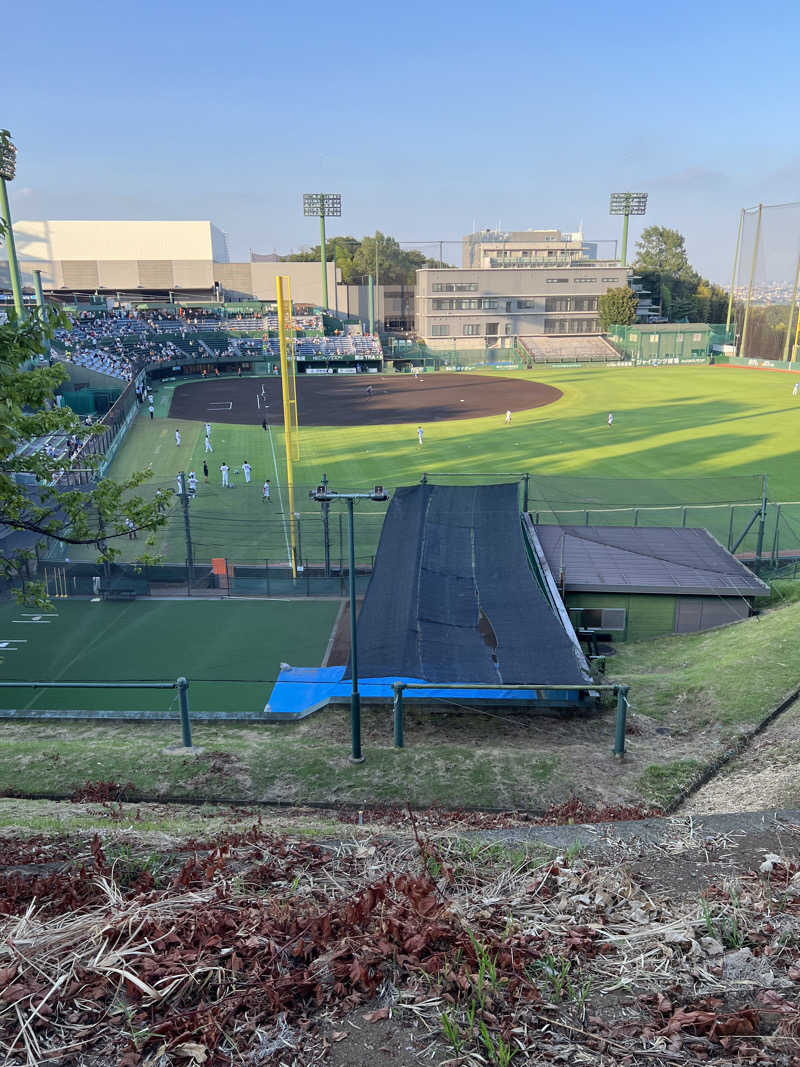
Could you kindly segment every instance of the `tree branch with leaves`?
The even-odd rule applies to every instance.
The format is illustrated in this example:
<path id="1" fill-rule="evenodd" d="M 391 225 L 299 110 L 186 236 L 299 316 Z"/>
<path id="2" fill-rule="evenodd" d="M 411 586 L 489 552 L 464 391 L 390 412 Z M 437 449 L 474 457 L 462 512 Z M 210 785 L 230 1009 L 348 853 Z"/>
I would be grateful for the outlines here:
<path id="1" fill-rule="evenodd" d="M 119 481 L 99 476 L 84 488 L 61 488 L 69 482 L 67 457 L 34 446 L 38 440 L 53 435 L 82 438 L 105 432 L 102 423 L 88 428 L 70 408 L 55 406 L 54 395 L 66 376 L 63 366 L 42 364 L 41 355 L 56 326 L 69 325 L 63 314 L 53 309 L 45 323 L 34 310 L 21 322 L 12 311 L 0 325 L 0 532 L 3 536 L 0 578 L 11 584 L 29 571 L 36 549 L 54 541 L 73 546 L 96 546 L 99 561 L 110 562 L 121 556 L 115 543 L 132 532 L 147 531 L 147 547 L 154 545 L 154 531 L 166 523 L 174 495 L 171 490 L 158 490 L 153 496 L 137 492 L 153 474 L 149 467 Z M 44 583 L 33 577 L 17 595 L 26 602 L 43 606 L 48 603 Z M 83 466 L 96 471 L 103 457 L 95 454 L 82 462 Z M 14 544 L 10 536 L 15 532 L 31 535 L 21 544 Z M 158 557 L 147 551 L 140 556 L 140 563 L 155 562 Z"/>

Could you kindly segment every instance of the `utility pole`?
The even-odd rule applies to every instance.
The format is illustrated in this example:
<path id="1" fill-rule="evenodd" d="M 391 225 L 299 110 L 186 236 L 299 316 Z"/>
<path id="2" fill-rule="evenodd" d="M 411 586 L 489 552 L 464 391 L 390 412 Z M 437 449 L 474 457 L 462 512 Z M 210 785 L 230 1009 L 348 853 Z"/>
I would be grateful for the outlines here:
<path id="1" fill-rule="evenodd" d="M 350 660 L 352 684 L 351 689 L 351 728 L 352 744 L 350 760 L 356 764 L 364 761 L 361 744 L 360 696 L 358 684 L 357 625 L 354 517 L 354 500 L 359 499 L 367 499 L 375 501 L 385 501 L 389 498 L 382 485 L 376 485 L 371 493 L 339 493 L 328 490 L 327 481 L 309 492 L 309 496 L 323 504 L 337 499 L 346 501 L 349 520 L 349 583 L 350 605 L 350 637 L 351 647 Z"/>
<path id="2" fill-rule="evenodd" d="M 734 301 L 734 296 L 741 242 L 745 213 L 745 209 L 741 209 L 739 221 L 730 290 L 726 322 L 726 344 L 728 340 L 728 333 L 732 316 Z"/>
<path id="3" fill-rule="evenodd" d="M 181 470 L 179 477 L 185 532 L 187 575 L 187 596 L 191 596 L 191 582 L 193 574 L 193 548 L 192 544 L 189 511 L 189 500 L 186 481 L 185 472 Z"/>
<path id="4" fill-rule="evenodd" d="M 45 304 L 41 278 L 41 269 L 34 269 L 33 272 L 36 301 L 42 325 L 46 325 L 47 319 L 47 312 Z M 51 344 L 49 338 L 45 337 L 44 340 L 45 353 L 49 356 L 51 349 Z"/>
<path id="5" fill-rule="evenodd" d="M 748 334 L 750 311 L 760 237 L 763 208 L 762 204 L 758 205 L 756 230 L 751 261 L 751 265 L 745 310 L 741 344 L 739 355 L 746 358 L 746 345 Z"/>
<path id="6" fill-rule="evenodd" d="M 787 325 L 786 335 L 782 357 L 784 362 L 788 361 L 796 354 L 790 351 L 790 341 L 792 333 L 793 320 L 797 304 L 798 288 L 800 284 L 800 255 L 798 255 L 797 265 L 795 274 L 789 319 Z"/>
<path id="7" fill-rule="evenodd" d="M 330 577 L 331 570 L 330 565 L 330 539 L 329 522 L 330 500 L 322 500 L 321 505 L 324 545 L 324 573 L 325 577 Z M 327 476 L 324 472 L 321 481 L 321 486 L 327 490 L 328 483 Z"/>

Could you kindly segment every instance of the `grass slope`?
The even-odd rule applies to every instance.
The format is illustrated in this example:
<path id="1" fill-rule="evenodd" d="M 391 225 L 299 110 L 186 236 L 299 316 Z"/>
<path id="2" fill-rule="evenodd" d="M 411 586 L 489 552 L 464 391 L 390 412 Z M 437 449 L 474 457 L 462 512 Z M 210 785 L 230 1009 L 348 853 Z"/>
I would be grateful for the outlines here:
<path id="1" fill-rule="evenodd" d="M 404 426 L 301 429 L 302 458 L 295 472 L 295 510 L 301 514 L 302 555 L 317 560 L 322 558 L 320 510 L 306 495 L 325 472 L 335 488 L 361 490 L 378 482 L 390 487 L 417 482 L 424 472 L 523 472 L 625 478 L 713 477 L 719 475 L 768 473 L 771 499 L 797 499 L 796 471 L 800 454 L 796 431 L 800 405 L 791 395 L 791 381 L 777 373 L 704 367 L 621 368 L 588 366 L 579 368 L 538 368 L 533 371 L 498 372 L 545 382 L 562 390 L 563 398 L 551 406 L 515 414 L 509 427 L 501 417 L 427 424 L 423 448 L 418 447 L 414 422 Z M 218 424 L 213 426 L 210 485 L 203 484 L 190 510 L 198 560 L 222 554 L 234 560 L 287 558 L 285 516 L 288 511 L 282 432 Z M 155 483 L 173 487 L 178 469 L 201 471 L 204 454 L 202 424 L 158 418 L 151 422 L 144 413 L 137 421 L 110 472 L 115 477 L 152 463 Z M 384 508 L 367 502 L 359 505 L 357 532 L 360 556 L 369 556 L 376 546 Z M 177 511 L 169 528 L 158 536 L 158 547 L 170 561 L 185 559 L 182 518 Z M 235 469 L 247 458 L 253 467 L 253 483 L 246 488 L 236 475 L 233 489 L 222 491 L 218 467 L 224 458 Z M 343 552 L 339 544 L 340 518 L 335 508 L 330 516 L 335 558 Z M 273 482 L 273 504 L 264 505 L 260 489 L 266 476 Z M 182 430 L 183 444 L 175 447 L 174 428 Z M 123 545 L 131 558 L 142 545 Z M 606 426 L 607 412 L 614 411 L 614 426 Z"/>
<path id="2" fill-rule="evenodd" d="M 194 738 L 201 751 L 175 754 L 164 750 L 180 741 L 177 724 L 103 724 L 3 723 L 4 745 L 0 758 L 0 790 L 67 793 L 89 778 L 131 782 L 144 794 L 215 799 L 380 803 L 458 806 L 544 808 L 548 803 L 565 801 L 573 792 L 591 802 L 670 802 L 707 763 L 715 761 L 743 731 L 749 731 L 798 681 L 792 655 L 800 642 L 800 603 L 793 603 L 754 619 L 702 635 L 671 637 L 629 645 L 609 663 L 613 679 L 631 683 L 632 729 L 624 762 L 612 758 L 614 713 L 612 708 L 591 719 L 502 718 L 464 714 L 430 716 L 412 711 L 407 716 L 405 749 L 392 748 L 391 709 L 363 711 L 364 765 L 349 762 L 350 723 L 347 709 L 331 709 L 294 724 L 267 725 L 197 724 Z M 243 664 L 232 663 L 230 677 L 242 676 Z M 235 604 L 234 613 L 255 605 Z"/>

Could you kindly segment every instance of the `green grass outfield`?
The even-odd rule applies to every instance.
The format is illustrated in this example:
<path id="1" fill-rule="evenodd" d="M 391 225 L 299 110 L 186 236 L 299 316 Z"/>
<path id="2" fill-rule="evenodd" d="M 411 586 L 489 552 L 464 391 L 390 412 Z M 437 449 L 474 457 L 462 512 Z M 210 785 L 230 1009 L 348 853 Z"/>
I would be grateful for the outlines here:
<path id="1" fill-rule="evenodd" d="M 339 606 L 338 602 L 302 601 L 138 601 L 122 603 L 56 600 L 51 614 L 37 615 L 32 608 L 0 604 L 0 662 L 0 681 L 171 681 L 182 675 L 190 680 L 190 707 L 193 712 L 262 712 L 282 660 L 305 665 L 321 664 Z M 0 688 L 0 708 L 43 709 L 177 711 L 177 692 L 165 690 L 58 689 L 30 690 Z"/>
<path id="2" fill-rule="evenodd" d="M 691 366 L 643 367 L 537 368 L 531 371 L 487 372 L 542 381 L 563 390 L 563 398 L 551 406 L 515 413 L 510 427 L 500 417 L 426 424 L 423 448 L 417 444 L 415 422 L 400 426 L 336 428 L 301 428 L 302 458 L 296 470 L 296 510 L 301 514 L 302 555 L 313 560 L 322 559 L 320 508 L 308 500 L 307 491 L 326 473 L 333 488 L 361 491 L 378 482 L 390 488 L 418 481 L 423 472 L 512 472 L 651 479 L 767 473 L 770 499 L 788 501 L 800 499 L 798 480 L 800 401 L 792 396 L 793 376 L 766 371 Z M 261 428 L 215 424 L 210 485 L 202 484 L 190 510 L 196 559 L 206 561 L 219 554 L 238 561 L 287 559 L 285 465 L 281 431 L 264 432 Z M 150 421 L 145 412 L 135 423 L 110 472 L 119 477 L 150 463 L 154 469 L 154 484 L 175 487 L 178 468 L 202 472 L 204 424 L 160 418 Z M 367 558 L 377 545 L 383 506 L 361 503 L 357 520 L 358 554 Z M 167 530 L 159 532 L 157 547 L 169 562 L 185 560 L 183 519 L 177 510 Z M 222 491 L 218 468 L 223 459 L 236 469 L 247 458 L 253 467 L 253 481 L 247 488 L 236 474 L 233 489 Z M 339 557 L 340 518 L 335 505 L 330 516 L 335 559 Z M 264 505 L 260 490 L 266 476 L 273 482 L 273 503 Z M 142 543 L 123 543 L 126 558 L 134 558 Z M 179 425 L 184 443 L 177 449 L 173 432 Z M 607 412 L 614 412 L 614 427 L 607 426 Z"/>

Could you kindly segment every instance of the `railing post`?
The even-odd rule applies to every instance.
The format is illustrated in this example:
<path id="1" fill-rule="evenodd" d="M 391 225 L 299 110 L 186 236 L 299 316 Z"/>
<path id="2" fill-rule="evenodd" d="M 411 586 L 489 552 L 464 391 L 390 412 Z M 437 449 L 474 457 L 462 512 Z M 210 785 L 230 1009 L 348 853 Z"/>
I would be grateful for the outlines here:
<path id="1" fill-rule="evenodd" d="M 403 691 L 404 687 L 402 683 L 393 683 L 394 697 L 393 709 L 394 725 L 394 748 L 404 748 L 404 733 Z"/>
<path id="2" fill-rule="evenodd" d="M 629 690 L 629 686 L 618 686 L 617 691 L 616 737 L 615 735 L 614 757 L 623 758 L 625 751 L 626 720 L 628 703 L 627 697 Z"/>
<path id="3" fill-rule="evenodd" d="M 772 553 L 772 565 L 777 566 L 779 554 L 779 530 L 781 514 L 781 504 L 777 503 L 775 506 L 775 526 L 773 538 Z"/>
<path id="4" fill-rule="evenodd" d="M 177 679 L 177 684 L 179 701 L 183 746 L 187 748 L 192 748 L 192 739 L 189 712 L 188 689 L 188 680 L 182 676 Z"/>

